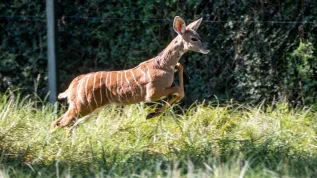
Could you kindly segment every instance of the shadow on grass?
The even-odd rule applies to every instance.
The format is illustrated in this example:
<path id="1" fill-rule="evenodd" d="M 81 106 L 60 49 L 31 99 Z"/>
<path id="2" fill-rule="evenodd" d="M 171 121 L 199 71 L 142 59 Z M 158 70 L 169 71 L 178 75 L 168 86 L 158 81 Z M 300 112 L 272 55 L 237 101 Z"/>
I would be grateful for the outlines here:
<path id="1" fill-rule="evenodd" d="M 86 177 L 94 177 L 97 175 L 106 176 L 128 176 L 134 174 L 139 175 L 145 171 L 149 172 L 153 175 L 165 175 L 174 169 L 179 169 L 182 175 L 188 173 L 188 165 L 189 161 L 193 164 L 195 169 L 207 169 L 205 164 L 218 166 L 221 164 L 226 164 L 234 159 L 241 160 L 241 170 L 243 166 L 243 161 L 251 160 L 250 169 L 268 170 L 273 171 L 280 176 L 286 175 L 293 177 L 317 177 L 317 158 L 304 152 L 296 152 L 290 147 L 286 145 L 282 146 L 276 146 L 274 139 L 268 139 L 260 142 L 256 140 L 244 140 L 220 139 L 197 147 L 190 145 L 185 145 L 183 149 L 171 151 L 167 154 L 152 151 L 146 148 L 138 152 L 122 152 L 122 150 L 112 151 L 110 156 L 107 150 L 100 150 L 100 153 L 96 154 L 92 158 L 90 162 L 81 162 L 74 159 L 68 160 L 67 159 L 44 162 L 40 162 L 30 159 L 28 154 L 29 150 L 20 150 L 14 154 L 7 150 L 1 149 L 0 170 L 4 169 L 10 177 L 54 177 L 59 176 L 63 177 L 68 175 Z"/>
<path id="2" fill-rule="evenodd" d="M 317 171 L 316 167 L 317 163 L 317 157 L 309 152 L 300 151 L 295 148 L 290 144 L 277 144 L 277 140 L 275 138 L 271 138 L 265 137 L 263 142 L 261 139 L 257 140 L 240 140 L 240 141 L 228 139 L 223 139 L 219 141 L 220 149 L 221 147 L 220 155 L 222 162 L 226 162 L 231 159 L 234 155 L 241 155 L 245 159 L 252 160 L 251 168 L 263 167 L 268 170 L 272 170 L 280 176 L 285 175 L 297 177 L 317 177 Z"/>

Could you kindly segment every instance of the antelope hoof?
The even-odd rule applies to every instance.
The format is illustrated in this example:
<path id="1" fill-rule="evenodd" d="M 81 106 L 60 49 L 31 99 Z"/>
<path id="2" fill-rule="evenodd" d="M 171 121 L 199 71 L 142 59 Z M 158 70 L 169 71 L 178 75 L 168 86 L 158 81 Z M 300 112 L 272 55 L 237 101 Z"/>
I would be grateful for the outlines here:
<path id="1" fill-rule="evenodd" d="M 51 125 L 50 133 L 51 131 L 51 133 L 56 131 L 56 130 L 60 128 L 59 123 L 58 125 L 59 121 L 54 121 Z"/>
<path id="2" fill-rule="evenodd" d="M 61 127 L 57 126 L 53 127 L 53 125 L 50 130 L 50 133 L 52 133 L 59 129 Z"/>
<path id="3" fill-rule="evenodd" d="M 159 112 L 151 112 L 153 113 L 149 113 L 146 117 L 147 120 L 161 115 L 163 113 Z"/>

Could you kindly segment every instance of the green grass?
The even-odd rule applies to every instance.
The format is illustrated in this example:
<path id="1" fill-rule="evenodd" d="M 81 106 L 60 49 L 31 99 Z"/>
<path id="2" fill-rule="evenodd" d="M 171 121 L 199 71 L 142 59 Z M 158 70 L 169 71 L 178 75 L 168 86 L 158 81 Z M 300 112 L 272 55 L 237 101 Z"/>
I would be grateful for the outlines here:
<path id="1" fill-rule="evenodd" d="M 68 137 L 64 129 L 50 134 L 50 123 L 62 114 L 56 106 L 35 102 L 34 99 L 16 97 L 12 100 L 8 95 L 0 95 L 0 177 L 312 177 L 317 176 L 317 114 L 309 109 L 289 110 L 288 104 L 280 103 L 274 108 L 261 106 L 252 108 L 241 105 L 215 106 L 194 105 L 183 114 L 175 114 L 175 108 L 167 111 L 163 117 L 145 120 L 146 114 L 151 110 L 143 104 L 131 105 L 123 107 L 107 106 L 99 113 L 93 116 L 85 123 L 73 131 Z"/>

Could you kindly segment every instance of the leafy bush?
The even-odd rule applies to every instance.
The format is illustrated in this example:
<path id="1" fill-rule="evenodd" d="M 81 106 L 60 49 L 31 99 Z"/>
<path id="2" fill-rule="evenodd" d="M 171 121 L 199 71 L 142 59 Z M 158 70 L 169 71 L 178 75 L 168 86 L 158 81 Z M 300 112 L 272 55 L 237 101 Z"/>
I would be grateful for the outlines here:
<path id="1" fill-rule="evenodd" d="M 185 87 L 186 97 L 184 101 L 189 104 L 196 100 L 213 100 L 216 96 L 220 101 L 232 99 L 254 103 L 264 100 L 270 102 L 278 100 L 286 100 L 295 104 L 308 105 L 316 102 L 316 24 L 314 20 L 317 14 L 317 2 L 310 0 L 295 1 L 289 0 L 276 2 L 272 0 L 264 1 L 257 1 L 231 0 L 215 2 L 201 1 L 148 1 L 144 0 L 128 1 L 82 1 L 60 1 L 57 8 L 59 33 L 60 53 L 59 68 L 60 82 L 60 89 L 64 90 L 73 78 L 80 74 L 100 70 L 116 70 L 130 68 L 145 60 L 157 55 L 176 35 L 172 28 L 172 20 L 175 15 L 180 15 L 188 22 L 201 17 L 205 18 L 198 32 L 204 41 L 208 43 L 212 52 L 208 55 L 190 53 L 183 56 L 181 61 L 185 66 L 188 82 Z M 1 15 L 0 32 L 2 39 L 0 46 L 1 53 L 0 60 L 0 91 L 17 88 L 22 88 L 23 92 L 36 92 L 43 97 L 47 92 L 47 79 L 45 5 L 45 1 L 20 1 L 14 0 L 0 4 Z"/>

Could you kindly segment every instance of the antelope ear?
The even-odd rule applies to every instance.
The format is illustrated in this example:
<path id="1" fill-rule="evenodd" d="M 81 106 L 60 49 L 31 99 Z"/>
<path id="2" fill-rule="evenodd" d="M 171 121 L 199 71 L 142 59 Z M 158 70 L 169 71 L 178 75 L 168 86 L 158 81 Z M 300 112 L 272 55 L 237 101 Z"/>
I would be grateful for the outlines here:
<path id="1" fill-rule="evenodd" d="M 201 18 L 189 24 L 186 28 L 187 29 L 191 29 L 195 31 L 197 31 L 197 30 L 201 23 L 203 18 Z"/>
<path id="2" fill-rule="evenodd" d="M 173 26 L 174 30 L 179 34 L 182 35 L 184 34 L 186 29 L 186 25 L 184 21 L 181 17 L 177 16 L 174 18 Z"/>

